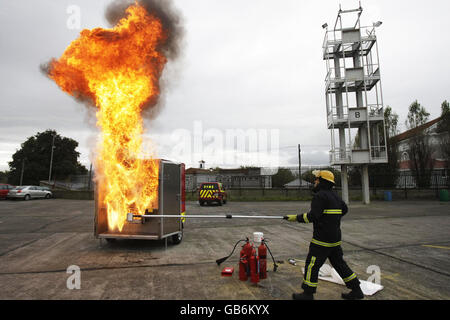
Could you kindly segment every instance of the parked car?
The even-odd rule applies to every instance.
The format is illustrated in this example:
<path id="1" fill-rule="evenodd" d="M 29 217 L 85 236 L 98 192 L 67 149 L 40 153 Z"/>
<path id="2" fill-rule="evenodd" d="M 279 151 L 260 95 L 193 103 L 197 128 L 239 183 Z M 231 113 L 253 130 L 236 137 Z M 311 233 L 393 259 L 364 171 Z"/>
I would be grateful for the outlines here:
<path id="1" fill-rule="evenodd" d="M 206 203 L 210 204 L 211 203 L 216 202 L 220 205 L 227 203 L 227 193 L 223 188 L 222 183 L 216 182 L 210 182 L 208 183 L 203 183 L 201 184 L 198 197 L 199 203 L 202 207 Z"/>
<path id="2" fill-rule="evenodd" d="M 8 194 L 10 190 L 14 188 L 15 186 L 7 184 L 0 184 L 0 199 L 6 199 Z"/>
<path id="3" fill-rule="evenodd" d="M 52 197 L 52 193 L 49 189 L 45 187 L 35 186 L 18 186 L 9 191 L 9 192 L 7 196 L 8 199 L 18 199 L 29 200 L 35 198 L 44 198 L 48 199 Z"/>

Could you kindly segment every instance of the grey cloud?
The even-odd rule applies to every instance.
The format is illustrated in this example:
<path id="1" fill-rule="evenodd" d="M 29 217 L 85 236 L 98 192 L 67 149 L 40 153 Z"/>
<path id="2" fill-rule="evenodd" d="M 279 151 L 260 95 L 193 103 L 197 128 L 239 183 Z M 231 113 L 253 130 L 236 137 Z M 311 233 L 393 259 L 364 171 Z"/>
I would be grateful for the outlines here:
<path id="1" fill-rule="evenodd" d="M 164 105 L 152 119 L 148 114 L 145 124 L 149 134 L 160 134 L 163 140 L 176 128 L 192 129 L 193 120 L 203 120 L 206 127 L 222 130 L 229 128 L 278 128 L 280 132 L 280 146 L 312 145 L 311 149 L 303 148 L 302 163 L 328 163 L 328 148 L 330 136 L 326 126 L 324 90 L 325 65 L 321 58 L 323 31 L 320 26 L 325 22 L 333 25 L 339 5 L 338 1 L 309 1 L 285 0 L 280 2 L 257 0 L 242 1 L 202 0 L 193 1 L 177 0 L 172 5 L 182 14 L 185 33 L 183 51 L 177 64 L 168 65 L 169 74 L 163 74 Z M 79 141 L 83 159 L 87 162 L 92 144 L 89 134 L 95 135 L 95 118 L 83 105 L 79 105 L 39 72 L 39 65 L 50 58 L 59 56 L 70 42 L 77 37 L 80 30 L 68 30 L 65 25 L 67 17 L 66 8 L 70 3 L 81 7 L 83 28 L 108 27 L 104 16 L 105 8 L 112 1 L 41 0 L 38 6 L 35 1 L 3 1 L 0 34 L 0 87 L 2 99 L 0 103 L 0 150 L 14 150 L 7 142 L 16 141 L 18 147 L 25 138 L 47 128 L 55 128 L 77 138 L 77 132 L 81 132 Z M 449 41 L 443 41 L 438 31 L 450 29 L 450 21 L 446 16 L 450 9 L 450 2 L 443 0 L 433 1 L 433 5 L 420 1 L 364 0 L 363 24 L 371 24 L 374 19 L 383 20 L 383 24 L 378 30 L 381 70 L 385 105 L 390 105 L 400 116 L 400 124 L 404 121 L 409 104 L 417 98 L 431 113 L 431 118 L 439 116 L 441 102 L 449 97 L 450 80 L 443 71 L 450 70 L 450 61 L 447 57 Z M 295 148 L 279 152 L 286 163 L 295 165 L 297 154 Z M 343 8 L 357 5 L 357 1 L 342 1 Z M 5 169 L 7 160 L 1 160 L 0 170 Z M 407 45 L 398 37 L 408 37 Z M 170 145 L 170 141 L 160 141 L 160 145 Z"/>

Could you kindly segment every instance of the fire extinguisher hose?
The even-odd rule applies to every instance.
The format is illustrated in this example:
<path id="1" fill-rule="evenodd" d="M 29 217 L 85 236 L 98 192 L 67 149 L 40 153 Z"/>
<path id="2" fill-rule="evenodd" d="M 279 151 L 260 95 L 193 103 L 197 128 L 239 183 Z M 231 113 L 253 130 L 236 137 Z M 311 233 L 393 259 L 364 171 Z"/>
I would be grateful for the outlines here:
<path id="1" fill-rule="evenodd" d="M 219 265 L 233 255 L 234 252 L 237 246 L 240 242 L 249 241 L 248 237 L 245 239 L 238 240 L 234 246 L 234 247 L 231 253 L 227 256 L 216 260 L 216 263 Z"/>
<path id="2" fill-rule="evenodd" d="M 268 250 L 270 255 L 271 255 L 274 265 L 273 273 L 274 271 L 275 273 L 278 267 L 269 247 L 267 244 L 267 242 L 264 242 Z"/>

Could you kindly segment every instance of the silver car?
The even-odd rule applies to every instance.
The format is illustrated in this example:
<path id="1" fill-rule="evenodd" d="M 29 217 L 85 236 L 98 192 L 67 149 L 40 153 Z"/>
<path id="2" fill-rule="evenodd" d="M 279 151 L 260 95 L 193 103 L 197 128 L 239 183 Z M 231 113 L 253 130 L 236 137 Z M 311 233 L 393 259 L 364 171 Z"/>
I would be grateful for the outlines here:
<path id="1" fill-rule="evenodd" d="M 48 199 L 52 197 L 52 193 L 48 188 L 39 186 L 19 186 L 9 191 L 9 192 L 7 196 L 8 199 L 19 199 L 28 200 L 36 198 L 44 198 Z"/>

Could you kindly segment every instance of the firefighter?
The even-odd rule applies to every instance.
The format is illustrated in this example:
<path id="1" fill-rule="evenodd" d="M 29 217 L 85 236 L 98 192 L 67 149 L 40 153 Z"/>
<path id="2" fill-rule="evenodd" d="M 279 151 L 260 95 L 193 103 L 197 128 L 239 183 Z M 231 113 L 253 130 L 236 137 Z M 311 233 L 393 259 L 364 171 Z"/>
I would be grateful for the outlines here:
<path id="1" fill-rule="evenodd" d="M 360 287 L 360 283 L 356 275 L 349 267 L 343 259 L 343 252 L 341 246 L 341 240 L 340 219 L 347 213 L 348 209 L 345 203 L 332 189 L 335 185 L 333 172 L 325 170 L 316 170 L 312 172 L 315 177 L 314 187 L 313 190 L 314 194 L 310 211 L 302 214 L 284 216 L 284 219 L 292 222 L 307 223 L 313 223 L 313 237 L 309 246 L 309 250 L 305 264 L 305 271 L 302 285 L 303 293 L 293 293 L 293 300 L 313 300 L 317 287 L 319 270 L 328 257 L 331 264 L 346 284 L 347 288 L 352 290 L 348 293 L 343 293 L 341 298 L 352 300 L 363 299 L 364 295 Z"/>

